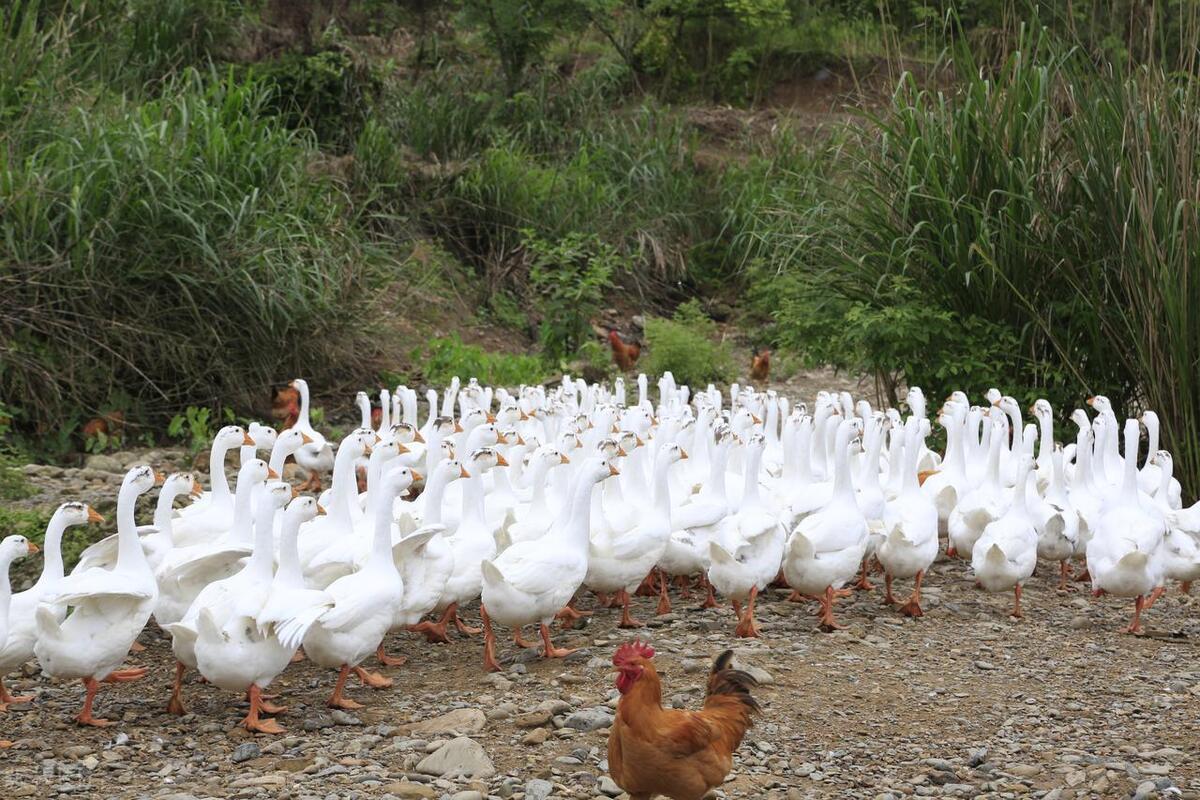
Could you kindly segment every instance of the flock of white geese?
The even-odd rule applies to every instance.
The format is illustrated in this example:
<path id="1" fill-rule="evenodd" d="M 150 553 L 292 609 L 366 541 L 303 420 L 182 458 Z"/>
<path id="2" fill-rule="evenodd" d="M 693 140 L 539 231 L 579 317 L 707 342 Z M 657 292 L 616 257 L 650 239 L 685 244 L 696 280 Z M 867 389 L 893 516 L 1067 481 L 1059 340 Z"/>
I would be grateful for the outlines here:
<path id="1" fill-rule="evenodd" d="M 151 617 L 170 638 L 177 665 L 168 711 L 183 714 L 182 678 L 193 669 L 218 688 L 249 696 L 245 727 L 268 734 L 283 731 L 263 690 L 294 661 L 304 658 L 338 673 L 329 706 L 359 708 L 344 692 L 349 673 L 375 688 L 391 682 L 361 665 L 372 653 L 391 666 L 382 644 L 389 631 L 422 631 L 431 641 L 445 640 L 449 623 L 470 634 L 457 609 L 480 600 L 486 669 L 497 669 L 494 626 L 507 626 L 520 646 L 524 626 L 539 626 L 545 657 L 571 653 L 553 645 L 549 626 L 557 617 L 567 626 L 582 613 L 572 605 L 582 589 L 596 593 L 598 605 L 620 605 L 622 627 L 641 625 L 629 614 L 630 593 L 655 586 L 661 614 L 669 610 L 671 580 L 685 593 L 692 577 L 710 607 L 716 594 L 733 604 L 738 636 L 756 636 L 755 597 L 777 580 L 818 604 L 821 629 L 838 628 L 833 606 L 854 587 L 866 591 L 872 569 L 883 571 L 887 600 L 906 615 L 921 616 L 921 582 L 942 548 L 965 561 L 982 590 L 1014 593 L 1013 615 L 1021 616 L 1021 588 L 1039 562 L 1058 562 L 1061 582 L 1090 579 L 1092 592 L 1137 599 L 1130 633 L 1170 579 L 1185 584 L 1200 577 L 1200 507 L 1182 508 L 1169 452 L 1158 449 L 1158 419 L 1149 411 L 1120 425 L 1107 398 L 1095 397 L 1069 417 L 1078 429 L 1066 448 L 1055 442 L 1053 409 L 1039 399 L 1026 425 L 1018 402 L 991 389 L 982 407 L 955 391 L 930 420 L 920 388 L 907 392 L 907 417 L 840 393 L 821 393 L 811 410 L 776 393 L 733 385 L 727 396 L 711 387 L 693 394 L 664 374 L 655 404 L 644 374 L 630 403 L 621 378 L 610 387 L 567 378 L 551 389 L 535 385 L 513 392 L 455 380 L 445 392 L 428 391 L 428 417 L 420 424 L 417 392 L 402 386 L 381 396 L 381 422 L 373 430 L 371 403 L 359 393 L 362 425 L 333 446 L 310 423 L 308 386 L 296 380 L 301 406 L 297 424 L 282 432 L 257 424 L 222 428 L 212 443 L 209 490 L 185 472 L 163 478 L 147 465 L 126 474 L 117 500 L 117 533 L 87 548 L 75 570 L 65 576 L 61 544 L 64 530 L 99 518 L 83 503 L 67 502 L 56 511 L 45 534 L 43 571 L 31 589 L 11 595 L 8 566 L 37 547 L 14 535 L 0 542 L 0 706 L 31 700 L 10 696 L 1 678 L 34 657 L 50 678 L 82 680 L 87 692 L 79 724 L 106 725 L 92 711 L 99 683 L 136 680 L 146 671 L 121 667 Z M 279 477 L 289 456 L 311 469 L 332 469 L 332 487 L 318 498 L 300 495 Z M 136 500 L 162 483 L 151 525 L 137 525 Z M 943 454 L 925 446 L 934 422 L 946 430 Z M 239 450 L 240 466 L 232 492 L 224 466 L 230 450 Z M 895 579 L 913 582 L 903 604 L 891 595 Z M 1138 459 L 1142 424 L 1150 441 L 1146 459 Z"/>

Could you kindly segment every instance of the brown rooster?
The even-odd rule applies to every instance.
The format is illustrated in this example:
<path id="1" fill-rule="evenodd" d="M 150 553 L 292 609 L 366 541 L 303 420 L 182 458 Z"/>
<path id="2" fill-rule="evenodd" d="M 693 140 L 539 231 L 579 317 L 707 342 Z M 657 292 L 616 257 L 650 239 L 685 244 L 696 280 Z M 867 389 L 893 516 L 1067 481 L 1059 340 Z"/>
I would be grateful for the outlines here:
<path id="1" fill-rule="evenodd" d="M 624 343 L 616 330 L 611 330 L 608 338 L 612 350 L 614 363 L 623 373 L 632 370 L 640 355 L 640 346 L 637 342 Z"/>
<path id="2" fill-rule="evenodd" d="M 291 428 L 298 419 L 300 411 L 300 396 L 298 390 L 289 385 L 273 390 L 271 417 L 280 422 L 282 431 Z"/>
<path id="3" fill-rule="evenodd" d="M 752 381 L 763 382 L 768 381 L 770 369 L 770 350 L 759 351 L 756 349 L 752 351 L 750 371 L 750 377 Z"/>
<path id="4" fill-rule="evenodd" d="M 674 800 L 701 800 L 711 789 L 721 786 L 733 765 L 733 755 L 751 724 L 751 717 L 760 707 L 749 691 L 757 685 L 753 676 L 731 667 L 732 651 L 727 650 L 715 659 L 710 673 L 704 705 L 700 712 L 662 708 L 662 683 L 652 662 L 654 651 L 649 645 L 637 641 L 620 646 L 612 659 L 618 673 L 616 685 L 621 695 L 609 739 L 608 754 L 610 773 L 617 785 L 628 793 L 631 800 L 647 800 L 660 794 Z"/>

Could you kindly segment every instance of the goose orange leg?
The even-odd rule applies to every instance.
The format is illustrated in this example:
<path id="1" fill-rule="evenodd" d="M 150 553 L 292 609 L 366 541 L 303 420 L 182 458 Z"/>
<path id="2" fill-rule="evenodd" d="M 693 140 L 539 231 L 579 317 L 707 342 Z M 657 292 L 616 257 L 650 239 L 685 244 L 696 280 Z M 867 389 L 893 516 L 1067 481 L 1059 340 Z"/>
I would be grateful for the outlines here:
<path id="1" fill-rule="evenodd" d="M 441 618 L 436 622 L 424 621 L 408 629 L 413 632 L 422 633 L 426 638 L 428 643 L 449 643 L 447 628 L 452 615 L 456 614 L 457 604 L 451 604 L 445 609 Z"/>
<path id="2" fill-rule="evenodd" d="M 893 594 L 892 588 L 893 584 L 893 578 L 891 574 L 885 572 L 885 597 L 882 604 L 885 605 L 896 605 L 898 601 L 896 599 Z"/>
<path id="3" fill-rule="evenodd" d="M 1191 581 L 1184 581 L 1180 583 L 1180 590 L 1181 594 L 1190 595 L 1191 585 Z M 0 686 L 0 691 L 2 691 L 2 686 Z"/>
<path id="4" fill-rule="evenodd" d="M 180 716 L 186 713 L 186 709 L 182 701 L 182 683 L 187 667 L 182 661 L 176 661 L 174 679 L 172 691 L 166 710 L 170 714 Z"/>
<path id="5" fill-rule="evenodd" d="M 84 706 L 80 713 L 76 718 L 76 722 L 81 725 L 97 727 L 107 727 L 114 723 L 106 719 L 98 718 L 93 715 L 93 704 L 100 684 L 93 678 L 89 677 L 82 679 L 86 692 Z"/>
<path id="6" fill-rule="evenodd" d="M 360 666 L 357 666 L 352 669 L 363 685 L 372 688 L 386 688 L 393 685 L 393 680 L 378 673 L 371 672 Z"/>
<path id="7" fill-rule="evenodd" d="M 671 604 L 669 596 L 669 580 L 664 570 L 660 570 L 659 581 L 659 588 L 660 588 L 658 604 L 656 610 L 656 615 L 663 615 L 671 612 Z"/>
<path id="8" fill-rule="evenodd" d="M 545 658 L 563 658 L 570 655 L 577 649 L 557 648 L 551 643 L 549 627 L 543 623 L 540 627 L 540 631 L 544 646 L 542 654 Z"/>
<path id="9" fill-rule="evenodd" d="M 862 561 L 860 575 L 858 580 L 854 585 L 855 588 L 862 590 L 872 590 L 877 587 L 868 580 L 869 559 L 865 556 Z"/>
<path id="10" fill-rule="evenodd" d="M 1082 572 L 1075 576 L 1073 580 L 1076 582 L 1089 582 L 1091 578 L 1089 569 L 1085 566 Z"/>
<path id="11" fill-rule="evenodd" d="M 824 632 L 831 632 L 835 630 L 840 630 L 846 627 L 836 622 L 833 613 L 833 607 L 836 598 L 832 587 L 827 587 L 824 593 L 820 599 L 821 605 L 819 616 L 819 629 Z"/>
<path id="12" fill-rule="evenodd" d="M 1064 592 L 1070 591 L 1069 581 L 1071 580 L 1071 568 L 1067 560 L 1060 561 L 1060 580 L 1057 589 Z"/>
<path id="13" fill-rule="evenodd" d="M 717 607 L 714 589 L 706 574 L 702 574 L 701 579 L 702 584 L 706 592 L 705 599 L 700 607 L 703 609 L 708 609 Z"/>
<path id="14" fill-rule="evenodd" d="M 918 617 L 923 616 L 923 611 L 920 606 L 920 592 L 924 571 L 918 571 L 915 577 L 915 583 L 913 593 L 910 597 L 899 609 L 902 614 L 912 617 Z"/>
<path id="15" fill-rule="evenodd" d="M 280 713 L 270 710 L 275 707 L 270 705 L 262 700 L 261 689 L 256 685 L 250 685 L 248 692 L 250 707 L 249 712 L 242 722 L 242 726 L 251 731 L 270 734 L 280 734 L 286 731 L 275 719 L 262 719 L 260 713 Z"/>
<path id="16" fill-rule="evenodd" d="M 468 635 L 477 635 L 482 632 L 482 628 L 473 628 L 466 625 L 462 618 L 458 615 L 457 608 L 457 604 L 453 604 L 454 610 L 452 617 L 453 622 L 461 634 Z"/>
<path id="17" fill-rule="evenodd" d="M 758 590 L 757 586 L 751 587 L 746 610 L 735 629 L 735 635 L 742 638 L 757 638 L 761 632 L 759 627 L 755 619 L 755 607 Z"/>
<path id="18" fill-rule="evenodd" d="M 35 698 L 34 696 L 12 696 L 4 685 L 2 676 L 0 676 L 0 712 L 5 711 L 10 704 L 19 704 L 32 702 Z"/>
<path id="19" fill-rule="evenodd" d="M 635 596 L 654 596 L 658 594 L 658 589 L 655 584 L 656 572 L 653 567 L 635 591 Z"/>
<path id="20" fill-rule="evenodd" d="M 531 642 L 523 638 L 521 628 L 515 628 L 513 631 L 513 639 L 515 644 L 519 647 L 526 649 L 534 648 L 538 646 L 536 642 Z"/>
<path id="21" fill-rule="evenodd" d="M 571 629 L 579 619 L 586 617 L 588 614 L 577 609 L 570 602 L 566 606 L 555 615 L 555 619 L 559 620 L 561 627 L 565 629 Z"/>
<path id="22" fill-rule="evenodd" d="M 1023 618 L 1023 613 L 1021 607 L 1022 587 L 1019 583 L 1014 586 L 1014 593 L 1015 603 L 1014 608 L 1010 615 L 1011 616 L 1018 619 Z"/>
<path id="23" fill-rule="evenodd" d="M 685 575 L 680 575 L 677 580 L 678 586 L 680 593 L 680 598 L 684 600 L 691 600 L 690 583 L 689 576 Z"/>
<path id="24" fill-rule="evenodd" d="M 486 672 L 500 672 L 502 669 L 495 656 L 495 637 L 490 618 L 485 606 L 481 605 L 481 615 L 484 633 L 484 667 Z"/>
<path id="25" fill-rule="evenodd" d="M 400 656 L 394 657 L 386 655 L 382 641 L 376 651 L 376 658 L 383 667 L 398 667 L 404 665 L 408 660 L 406 656 Z"/>
<path id="26" fill-rule="evenodd" d="M 628 591 L 623 589 L 617 594 L 622 605 L 622 616 L 620 621 L 618 627 L 623 628 L 637 628 L 644 627 L 644 623 L 641 622 L 632 617 L 630 613 L 630 607 L 631 599 Z"/>
<path id="27" fill-rule="evenodd" d="M 344 664 L 341 668 L 338 675 L 333 692 L 327 702 L 327 707 L 351 710 L 363 708 L 363 705 L 351 699 L 344 696 L 345 683 L 351 668 L 348 664 Z"/>
<path id="28" fill-rule="evenodd" d="M 1140 634 L 1142 630 L 1140 619 L 1142 612 L 1145 607 L 1145 596 L 1139 595 L 1135 600 L 1135 612 L 1132 620 L 1129 626 L 1123 630 L 1125 633 L 1134 634 Z"/>

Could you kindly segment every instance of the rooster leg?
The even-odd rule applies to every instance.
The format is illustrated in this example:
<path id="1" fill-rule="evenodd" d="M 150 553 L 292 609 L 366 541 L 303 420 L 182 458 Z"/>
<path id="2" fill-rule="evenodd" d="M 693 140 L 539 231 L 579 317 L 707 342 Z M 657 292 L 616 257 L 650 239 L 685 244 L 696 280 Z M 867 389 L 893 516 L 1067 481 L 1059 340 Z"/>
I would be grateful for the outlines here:
<path id="1" fill-rule="evenodd" d="M 1164 585 L 1156 587 L 1149 596 L 1145 604 L 1144 609 L 1148 610 L 1155 604 L 1165 591 L 1165 583 Z"/>
<path id="2" fill-rule="evenodd" d="M 631 599 L 628 591 L 623 589 L 618 593 L 622 607 L 622 616 L 618 627 L 623 628 L 637 628 L 644 627 L 645 624 L 633 618 L 630 613 L 630 605 Z"/>
<path id="3" fill-rule="evenodd" d="M 547 625 L 543 624 L 539 627 L 544 646 L 542 655 L 547 658 L 563 658 L 570 655 L 577 649 L 555 648 L 551 642 L 549 629 Z"/>
<path id="4" fill-rule="evenodd" d="M 854 585 L 854 587 L 861 590 L 872 590 L 877 587 L 868 580 L 868 565 L 869 559 L 865 556 L 862 561 L 859 580 Z"/>
<path id="5" fill-rule="evenodd" d="M 344 689 L 345 683 L 351 668 L 348 664 L 344 664 L 341 668 L 335 684 L 334 690 L 327 702 L 327 707 L 351 710 L 363 708 L 363 705 L 351 699 L 344 696 Z"/>
<path id="6" fill-rule="evenodd" d="M 893 576 L 889 573 L 885 573 L 885 596 L 882 605 L 893 605 L 897 604 L 897 601 L 893 594 L 892 588 L 893 584 Z"/>
<path id="7" fill-rule="evenodd" d="M 742 638 L 756 638 L 760 635 L 761 631 L 755 620 L 755 603 L 758 592 L 757 586 L 753 586 L 750 592 L 746 612 L 741 618 L 735 630 L 735 635 Z"/>
<path id="8" fill-rule="evenodd" d="M 1089 569 L 1085 566 L 1084 570 L 1082 572 L 1075 576 L 1073 580 L 1076 582 L 1089 582 L 1091 578 Z"/>
<path id="9" fill-rule="evenodd" d="M 1060 580 L 1056 590 L 1063 592 L 1070 592 L 1070 587 L 1069 582 L 1071 578 L 1071 568 L 1067 560 L 1060 561 Z"/>
<path id="10" fill-rule="evenodd" d="M 589 615 L 576 609 L 569 602 L 565 607 L 556 614 L 555 618 L 560 621 L 561 627 L 565 629 L 569 629 L 573 628 L 576 621 Z M 526 645 L 529 646 L 537 646 L 535 645 Z"/>
<path id="11" fill-rule="evenodd" d="M 81 725 L 100 727 L 106 727 L 112 724 L 109 720 L 93 717 L 93 703 L 100 684 L 93 678 L 89 677 L 82 679 L 86 692 L 84 706 L 80 713 L 76 718 L 76 722 Z"/>
<path id="12" fill-rule="evenodd" d="M 382 641 L 376 651 L 376 657 L 382 666 L 389 667 L 398 667 L 404 665 L 407 661 L 407 657 L 403 656 L 393 657 L 386 655 Z"/>
<path id="13" fill-rule="evenodd" d="M 680 598 L 684 600 L 691 600 L 690 583 L 688 575 L 680 575 L 677 580 L 678 586 L 680 593 Z"/>
<path id="14" fill-rule="evenodd" d="M 352 669 L 363 685 L 372 688 L 386 688 L 393 685 L 393 680 L 377 673 L 373 673 L 360 666 L 357 666 Z"/>
<path id="15" fill-rule="evenodd" d="M 1022 587 L 1020 583 L 1017 583 L 1014 587 L 1014 591 L 1015 603 L 1014 608 L 1010 615 L 1011 616 L 1018 619 L 1023 618 L 1023 615 L 1021 607 Z"/>
<path id="16" fill-rule="evenodd" d="M 714 608 L 718 605 L 715 598 L 714 588 L 711 583 L 707 578 L 707 575 L 702 575 L 701 580 L 706 592 L 705 599 L 701 606 L 702 609 Z"/>
<path id="17" fill-rule="evenodd" d="M 9 693 L 3 682 L 3 677 L 0 675 L 0 711 L 6 710 L 9 704 L 19 704 L 32 702 L 35 698 L 34 696 L 14 696 Z"/>
<path id="18" fill-rule="evenodd" d="M 521 629 L 516 627 L 513 631 L 513 639 L 515 644 L 520 647 L 527 649 L 537 647 L 537 643 L 528 641 L 523 638 Z"/>
<path id="19" fill-rule="evenodd" d="M 279 713 L 271 711 L 267 704 L 262 701 L 259 686 L 251 685 L 248 691 L 250 706 L 248 713 L 240 725 L 251 731 L 272 734 L 281 734 L 286 730 L 273 719 L 262 719 L 259 713 Z"/>
<path id="20" fill-rule="evenodd" d="M 671 604 L 668 591 L 669 587 L 669 580 L 665 571 L 660 570 L 659 583 L 660 591 L 658 604 L 656 610 L 656 615 L 662 615 L 671 613 Z"/>
<path id="21" fill-rule="evenodd" d="M 499 672 L 503 670 L 496 659 L 495 652 L 495 636 L 492 628 L 490 616 L 486 610 L 485 606 L 481 605 L 481 616 L 483 624 L 484 634 L 484 667 L 486 672 Z"/>
<path id="22" fill-rule="evenodd" d="M 476 635 L 482 632 L 482 628 L 472 628 L 466 625 L 464 621 L 459 616 L 457 612 L 457 604 L 455 604 L 455 610 L 452 617 L 454 623 L 459 632 L 468 635 Z"/>
<path id="23" fill-rule="evenodd" d="M 915 617 L 923 616 L 923 611 L 920 606 L 920 591 L 924 573 L 923 571 L 918 571 L 915 577 L 915 583 L 913 593 L 906 603 L 899 608 L 899 611 L 906 616 Z"/>
<path id="24" fill-rule="evenodd" d="M 636 596 L 654 596 L 658 594 L 658 589 L 655 584 L 656 572 L 653 568 L 651 570 L 638 587 L 635 593 Z"/>
<path id="25" fill-rule="evenodd" d="M 170 714 L 181 716 L 187 712 L 182 701 L 182 682 L 186 669 L 186 665 L 182 661 L 177 661 L 175 667 L 175 673 L 172 691 L 166 710 Z"/>
<path id="26" fill-rule="evenodd" d="M 820 599 L 821 604 L 821 608 L 819 620 L 819 629 L 824 632 L 831 632 L 835 630 L 840 630 L 846 627 L 837 623 L 833 615 L 833 607 L 836 598 L 831 587 L 827 587 L 823 595 Z"/>
<path id="27" fill-rule="evenodd" d="M 1135 601 L 1135 612 L 1132 620 L 1129 626 L 1123 630 L 1125 633 L 1136 634 L 1140 634 L 1142 630 L 1140 619 L 1142 612 L 1145 607 L 1145 596 L 1139 595 Z"/>

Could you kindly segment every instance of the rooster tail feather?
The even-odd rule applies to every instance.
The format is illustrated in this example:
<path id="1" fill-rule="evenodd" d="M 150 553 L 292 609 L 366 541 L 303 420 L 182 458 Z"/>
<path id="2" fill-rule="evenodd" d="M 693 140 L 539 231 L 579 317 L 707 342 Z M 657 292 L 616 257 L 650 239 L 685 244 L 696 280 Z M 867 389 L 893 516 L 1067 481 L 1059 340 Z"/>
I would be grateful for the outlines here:
<path id="1" fill-rule="evenodd" d="M 714 661 L 708 683 L 707 697 L 722 695 L 730 696 L 745 706 L 752 712 L 760 712 L 760 706 L 750 691 L 758 686 L 757 680 L 747 672 L 732 668 L 733 650 L 725 650 Z"/>

